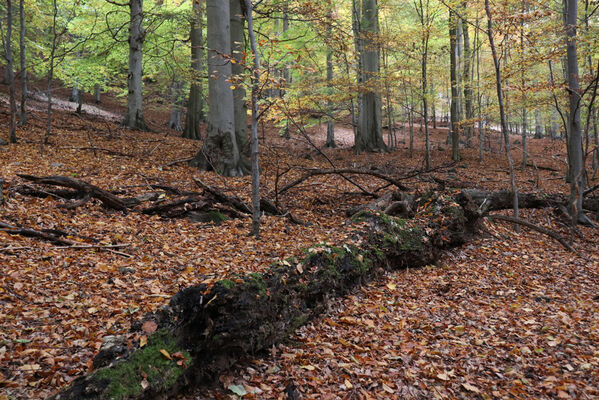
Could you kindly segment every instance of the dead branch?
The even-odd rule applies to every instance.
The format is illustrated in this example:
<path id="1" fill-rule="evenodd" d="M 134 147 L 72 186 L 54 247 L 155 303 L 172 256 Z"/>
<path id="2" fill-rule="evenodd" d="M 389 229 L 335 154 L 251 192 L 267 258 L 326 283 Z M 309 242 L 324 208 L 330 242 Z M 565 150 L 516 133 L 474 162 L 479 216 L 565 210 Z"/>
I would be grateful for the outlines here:
<path id="1" fill-rule="evenodd" d="M 359 169 L 346 168 L 344 169 L 326 169 L 328 170 L 319 169 L 311 170 L 306 174 L 299 178 L 295 181 L 288 184 L 277 192 L 281 194 L 315 176 L 328 175 L 333 174 L 343 176 L 343 174 L 370 175 L 385 181 L 395 186 L 401 190 L 407 191 L 409 189 L 398 180 L 381 173 L 374 171 L 363 170 Z M 374 197 L 378 197 L 367 190 L 366 192 Z"/>
<path id="2" fill-rule="evenodd" d="M 0 230 L 7 233 L 11 235 L 21 235 L 21 236 L 38 238 L 43 240 L 48 241 L 66 246 L 71 246 L 77 244 L 71 241 L 49 233 L 44 232 L 29 228 L 25 228 L 12 225 L 8 224 L 9 223 L 0 222 Z"/>
<path id="3" fill-rule="evenodd" d="M 104 207 L 117 210 L 123 211 L 127 210 L 126 202 L 122 199 L 109 192 L 91 184 L 73 178 L 61 176 L 38 177 L 30 175 L 20 174 L 16 174 L 20 177 L 26 180 L 42 185 L 51 185 L 70 188 L 75 190 L 81 193 L 83 197 L 90 196 L 91 198 L 95 198 L 101 201 Z"/>
<path id="4" fill-rule="evenodd" d="M 527 221 L 521 219 L 508 216 L 500 215 L 489 215 L 488 218 L 495 220 L 500 220 L 520 225 L 525 226 L 540 233 L 547 235 L 559 242 L 563 247 L 572 252 L 576 253 L 575 249 L 569 244 L 566 240 L 556 233 L 552 231 Z"/>
<path id="5" fill-rule="evenodd" d="M 197 186 L 214 197 L 217 201 L 221 203 L 228 204 L 241 211 L 248 214 L 251 214 L 251 208 L 242 201 L 242 200 L 235 196 L 229 196 L 225 194 L 220 190 L 205 183 L 198 178 L 193 177 L 193 179 Z"/>
<path id="6" fill-rule="evenodd" d="M 599 189 L 599 184 L 594 185 L 594 186 L 587 189 L 583 192 L 583 196 L 586 196 L 590 194 L 598 189 Z"/>
<path id="7" fill-rule="evenodd" d="M 164 168 L 179 164 L 183 163 L 187 163 L 193 160 L 194 158 L 193 156 L 191 157 L 175 160 L 166 164 L 161 165 L 159 168 Z"/>

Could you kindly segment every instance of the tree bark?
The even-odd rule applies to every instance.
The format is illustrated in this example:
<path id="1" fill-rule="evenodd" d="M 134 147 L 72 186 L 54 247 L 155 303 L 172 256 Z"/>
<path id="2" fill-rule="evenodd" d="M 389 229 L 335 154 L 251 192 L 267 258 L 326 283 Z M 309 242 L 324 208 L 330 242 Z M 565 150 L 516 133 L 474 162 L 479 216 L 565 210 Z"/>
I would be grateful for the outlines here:
<path id="1" fill-rule="evenodd" d="M 260 60 L 254 31 L 253 20 L 253 9 L 251 0 L 245 0 L 246 17 L 248 25 L 248 33 L 251 49 L 253 54 L 252 77 L 252 90 L 251 94 L 252 106 L 251 129 L 251 164 L 252 186 L 252 227 L 251 234 L 258 238 L 260 234 L 260 222 L 261 210 L 260 195 L 259 191 L 260 187 L 259 160 L 258 126 L 259 108 L 258 99 L 260 87 Z"/>
<path id="2" fill-rule="evenodd" d="M 208 67 L 210 72 L 209 87 L 209 107 L 207 135 L 202 148 L 195 157 L 191 164 L 206 170 L 214 170 L 225 176 L 240 176 L 247 173 L 249 164 L 246 157 L 241 153 L 235 132 L 234 97 L 231 87 L 232 67 L 229 57 L 231 52 L 230 11 L 230 1 L 207 0 L 207 19 L 208 23 L 207 36 L 209 52 L 208 59 Z"/>
<path id="3" fill-rule="evenodd" d="M 13 17 L 12 0 L 6 0 L 7 20 L 7 24 L 6 35 L 3 39 L 4 49 L 4 56 L 7 63 L 6 67 L 7 75 L 7 84 L 9 87 L 9 111 L 10 115 L 9 120 L 9 132 L 8 137 L 10 143 L 17 143 L 16 130 L 16 116 L 17 112 L 15 92 L 15 81 L 13 63 L 12 40 Z"/>
<path id="4" fill-rule="evenodd" d="M 203 32 L 203 0 L 197 0 L 192 2 L 192 9 L 190 39 L 191 43 L 191 64 L 192 80 L 190 88 L 185 124 L 183 132 L 183 137 L 196 140 L 201 139 L 201 132 L 200 123 L 206 119 L 203 113 L 203 88 L 201 74 L 205 72 L 203 64 L 204 54 L 203 45 L 204 47 Z"/>
<path id="5" fill-rule="evenodd" d="M 334 105 L 330 98 L 332 89 L 333 71 L 333 51 L 330 45 L 328 46 L 326 57 L 326 76 L 329 93 L 329 99 L 327 103 L 328 113 L 332 114 Z M 337 146 L 335 142 L 335 129 L 333 116 L 331 114 L 327 123 L 327 134 L 325 147 L 330 148 L 336 148 Z M 332 2 L 328 4 L 329 10 L 327 14 L 327 19 L 328 21 L 326 31 L 327 35 L 330 39 L 332 32 Z"/>
<path id="6" fill-rule="evenodd" d="M 244 173 L 252 169 L 250 163 L 247 157 L 250 152 L 250 143 L 248 140 L 248 118 L 246 96 L 246 91 L 244 85 L 244 55 L 246 48 L 244 29 L 244 16 L 242 12 L 241 2 L 246 0 L 230 0 L 230 19 L 232 59 L 236 61 L 232 65 L 232 81 L 235 87 L 233 90 L 234 104 L 235 134 L 236 141 L 240 154 L 240 161 L 241 167 Z"/>
<path id="7" fill-rule="evenodd" d="M 27 82 L 28 77 L 27 73 L 26 58 L 26 47 L 25 38 L 26 30 L 24 0 L 20 0 L 19 6 L 20 24 L 20 67 L 21 91 L 20 112 L 19 123 L 21 126 L 25 125 L 27 120 L 26 101 L 28 93 Z"/>
<path id="8" fill-rule="evenodd" d="M 577 54 L 577 26 L 578 4 L 576 0 L 564 0 L 564 19 L 566 35 L 567 73 L 569 105 L 568 132 L 568 148 L 571 177 L 569 212 L 572 217 L 572 224 L 575 225 L 579 222 L 586 219 L 582 210 L 582 199 L 584 188 L 584 162 L 582 133 L 580 116 L 581 94 L 579 80 L 579 72 Z"/>
<path id="9" fill-rule="evenodd" d="M 169 121 L 169 128 L 179 132 L 183 131 L 181 120 L 183 109 L 183 96 L 182 91 L 184 84 L 179 78 L 175 76 L 171 85 L 170 91 L 171 93 L 171 109 Z"/>
<path id="10" fill-rule="evenodd" d="M 449 13 L 449 27 L 450 45 L 449 49 L 450 53 L 450 70 L 451 92 L 451 100 L 450 111 L 451 127 L 452 160 L 456 161 L 460 161 L 459 140 L 460 133 L 459 120 L 459 95 L 457 73 L 457 22 L 458 22 L 454 12 L 450 10 Z"/>
<path id="11" fill-rule="evenodd" d="M 142 60 L 143 54 L 142 49 L 146 33 L 143 27 L 143 0 L 129 0 L 130 15 L 129 32 L 129 59 L 128 86 L 127 109 L 122 125 L 133 129 L 148 130 L 143 115 L 142 78 L 143 74 L 142 67 Z"/>
<path id="12" fill-rule="evenodd" d="M 360 55 L 363 90 L 361 107 L 361 111 L 359 116 L 360 132 L 360 139 L 356 145 L 356 151 L 359 153 L 363 151 L 371 152 L 388 150 L 382 136 L 382 103 L 379 88 L 379 80 L 378 75 L 380 71 L 379 64 L 379 47 L 374 37 L 379 33 L 378 8 L 376 0 L 363 0 L 362 11 L 361 30 L 360 30 L 362 46 Z"/>
<path id="13" fill-rule="evenodd" d="M 464 47 L 463 58 L 464 56 L 463 73 L 463 82 L 464 88 L 463 88 L 465 111 L 465 116 L 467 121 L 465 125 L 465 136 L 467 145 L 469 146 L 473 135 L 473 122 L 474 116 L 472 95 L 473 97 L 472 82 L 472 52 L 470 44 L 469 25 L 467 20 L 464 15 L 462 26 Z M 464 2 L 463 9 L 465 14 L 467 2 Z"/>

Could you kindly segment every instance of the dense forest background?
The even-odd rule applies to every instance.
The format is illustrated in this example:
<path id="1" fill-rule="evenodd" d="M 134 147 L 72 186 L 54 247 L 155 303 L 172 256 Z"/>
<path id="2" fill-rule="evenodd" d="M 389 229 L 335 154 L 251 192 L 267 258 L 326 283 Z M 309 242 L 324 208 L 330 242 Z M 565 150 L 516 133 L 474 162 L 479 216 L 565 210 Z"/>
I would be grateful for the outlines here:
<path id="1" fill-rule="evenodd" d="M 599 86 L 599 5 L 598 1 L 294 0 L 82 0 L 4 1 L 0 5 L 3 56 L 0 60 L 0 266 L 0 399 L 43 398 L 63 391 L 63 398 L 291 398 L 582 398 L 598 396 L 597 318 L 598 264 L 597 244 L 599 141 L 597 93 Z"/>

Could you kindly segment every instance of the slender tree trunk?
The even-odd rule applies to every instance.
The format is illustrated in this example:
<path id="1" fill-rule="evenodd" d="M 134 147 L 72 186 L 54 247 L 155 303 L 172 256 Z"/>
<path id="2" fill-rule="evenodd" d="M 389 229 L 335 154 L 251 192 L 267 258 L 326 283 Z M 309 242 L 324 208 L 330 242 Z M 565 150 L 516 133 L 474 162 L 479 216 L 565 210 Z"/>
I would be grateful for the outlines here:
<path id="1" fill-rule="evenodd" d="M 388 149 L 382 137 L 382 102 L 378 86 L 379 84 L 378 74 L 380 73 L 379 52 L 379 47 L 374 37 L 379 33 L 378 8 L 376 0 L 363 0 L 361 30 L 363 47 L 360 55 L 362 66 L 362 70 L 364 90 L 362 101 L 362 109 L 360 113 L 360 140 L 357 144 L 357 152 L 368 151 L 366 152 L 383 151 L 387 151 Z"/>
<path id="2" fill-rule="evenodd" d="M 241 168 L 244 173 L 251 170 L 250 160 L 246 157 L 250 154 L 250 144 L 248 140 L 248 123 L 246 95 L 243 79 L 244 66 L 243 55 L 245 51 L 244 20 L 241 7 L 241 0 L 230 0 L 230 18 L 231 46 L 232 56 L 235 61 L 232 65 L 232 82 L 235 88 L 233 89 L 234 103 L 235 135 L 236 141 L 240 154 L 240 160 Z"/>
<path id="3" fill-rule="evenodd" d="M 48 72 L 47 99 L 47 122 L 46 131 L 43 143 L 48 145 L 51 131 L 52 113 L 52 84 L 54 73 L 55 52 L 56 50 L 57 33 L 56 29 L 57 25 L 58 8 L 57 7 L 57 0 L 53 0 L 53 11 L 52 34 L 52 41 L 50 59 L 50 64 Z"/>
<path id="4" fill-rule="evenodd" d="M 584 187 L 584 161 L 581 122 L 580 117 L 581 95 L 579 80 L 579 72 L 577 54 L 577 24 L 578 4 L 576 0 L 564 0 L 564 6 L 566 37 L 567 71 L 568 82 L 569 112 L 568 124 L 569 126 L 568 151 L 570 155 L 569 159 L 571 164 L 571 188 L 569 207 L 572 219 L 572 224 L 575 225 L 579 222 L 586 222 L 582 207 L 582 202 Z"/>
<path id="5" fill-rule="evenodd" d="M 260 197 L 259 193 L 260 183 L 258 157 L 259 153 L 258 142 L 258 113 L 259 109 L 258 98 L 260 87 L 260 66 L 259 55 L 255 38 L 253 24 L 252 5 L 251 0 L 245 0 L 246 16 L 248 27 L 248 34 L 251 48 L 253 55 L 253 62 L 252 69 L 253 73 L 252 82 L 252 92 L 251 96 L 252 100 L 251 137 L 252 192 L 252 230 L 251 232 L 254 236 L 259 237 L 260 229 Z"/>
<path id="6" fill-rule="evenodd" d="M 7 20 L 6 38 L 2 38 L 4 43 L 5 59 L 7 63 L 6 67 L 7 75 L 7 83 L 9 87 L 9 111 L 10 115 L 9 122 L 9 132 L 8 137 L 10 143 L 17 143 L 16 130 L 16 116 L 17 112 L 15 90 L 15 81 L 13 64 L 12 41 L 13 15 L 12 4 L 12 0 L 6 0 Z"/>
<path id="7" fill-rule="evenodd" d="M 514 169 L 514 163 L 511 154 L 511 149 L 504 105 L 500 63 L 495 46 L 491 11 L 489 3 L 489 0 L 485 0 L 485 9 L 488 21 L 488 26 L 487 33 L 488 37 L 495 69 L 496 87 L 498 102 L 500 113 L 501 128 L 505 144 L 505 149 L 509 167 L 511 185 L 513 196 L 513 203 L 514 217 L 519 218 L 518 197 L 518 191 Z M 515 226 L 516 231 L 519 231 L 519 227 Z"/>
<path id="8" fill-rule="evenodd" d="M 423 40 L 423 46 L 424 50 L 422 56 L 422 90 L 423 120 L 425 135 L 425 169 L 426 171 L 430 170 L 431 161 L 430 158 L 430 143 L 428 123 L 428 111 L 427 90 L 428 92 L 427 83 L 427 69 L 428 47 L 428 34 L 424 33 L 427 37 Z"/>
<path id="9" fill-rule="evenodd" d="M 99 84 L 96 84 L 94 87 L 94 101 L 96 104 L 100 104 L 101 100 L 101 88 Z"/>
<path id="10" fill-rule="evenodd" d="M 539 109 L 535 109 L 535 138 L 540 140 L 543 136 L 543 128 L 540 111 Z"/>
<path id="11" fill-rule="evenodd" d="M 460 161 L 459 140 L 459 95 L 457 75 L 457 19 L 454 14 L 450 9 L 449 16 L 450 53 L 450 68 L 451 90 L 451 104 L 450 108 L 451 124 L 452 160 L 456 161 Z"/>
<path id="12" fill-rule="evenodd" d="M 19 8 L 20 20 L 20 66 L 21 90 L 20 113 L 19 123 L 21 126 L 25 125 L 27 120 L 26 101 L 28 92 L 27 83 L 28 75 L 27 77 L 26 58 L 26 51 L 25 36 L 26 32 L 25 17 L 24 0 L 20 0 Z"/>
<path id="13" fill-rule="evenodd" d="M 326 76 L 329 92 L 329 97 L 331 95 L 333 77 L 333 51 L 329 44 L 326 56 Z M 337 146 L 335 142 L 335 129 L 333 117 L 334 116 L 330 115 L 327 124 L 327 134 L 325 147 L 332 148 L 336 148 Z M 332 1 L 328 5 L 329 11 L 327 15 L 328 22 L 326 30 L 328 38 L 330 38 L 332 34 Z M 334 105 L 330 98 L 327 103 L 328 112 L 332 114 Z"/>
<path id="14" fill-rule="evenodd" d="M 240 151 L 235 132 L 234 97 L 231 87 L 232 73 L 232 65 L 228 58 L 231 53 L 230 10 L 230 2 L 219 0 L 207 0 L 206 5 L 208 26 L 207 26 L 208 66 L 211 76 L 209 80 L 209 109 L 207 129 L 207 134 L 202 148 L 191 163 L 205 170 L 214 170 L 225 176 L 240 176 L 248 172 L 248 162 Z"/>
<path id="15" fill-rule="evenodd" d="M 478 115 L 478 122 L 479 144 L 479 162 L 483 163 L 484 137 L 484 123 L 482 115 L 482 97 L 480 89 L 480 48 L 479 31 L 475 29 L 475 38 L 476 60 L 477 97 Z M 476 26 L 480 25 L 479 24 L 479 17 L 477 12 Z"/>
<path id="16" fill-rule="evenodd" d="M 474 119 L 472 96 L 472 78 L 471 74 L 472 62 L 472 52 L 470 44 L 469 27 L 468 22 L 464 17 L 462 25 L 464 48 L 463 79 L 464 90 L 463 88 L 465 108 L 465 116 L 467 121 L 465 125 L 465 134 L 467 146 L 470 146 L 473 134 L 473 117 Z M 467 2 L 464 1 L 463 10 L 466 10 Z"/>
<path id="17" fill-rule="evenodd" d="M 181 120 L 183 109 L 183 95 L 182 91 L 184 84 L 179 78 L 175 76 L 171 85 L 170 91 L 171 103 L 171 111 L 169 121 L 169 128 L 179 132 L 183 131 Z"/>
<path id="18" fill-rule="evenodd" d="M 352 0 L 352 30 L 354 38 L 354 49 L 356 54 L 358 55 L 357 60 L 357 72 L 356 79 L 358 87 L 362 87 L 362 81 L 363 77 L 362 70 L 362 57 L 358 56 L 362 53 L 363 42 L 362 44 L 361 26 L 362 10 L 360 0 Z M 361 121 L 360 114 L 362 111 L 362 101 L 363 99 L 362 92 L 358 89 L 357 98 L 357 103 L 355 107 L 354 106 L 352 97 L 352 115 L 354 127 L 354 150 L 357 154 L 360 150 L 361 137 L 362 137 L 360 121 Z"/>
<path id="19" fill-rule="evenodd" d="M 527 160 L 528 156 L 527 151 L 527 128 L 528 130 L 527 121 L 527 96 L 525 88 L 526 82 L 525 71 L 522 67 L 521 74 L 522 96 L 522 125 L 521 130 L 522 146 L 523 150 L 522 157 L 523 168 L 525 169 L 527 165 Z M 524 17 L 520 17 L 520 49 L 521 57 L 523 57 L 525 48 L 524 45 Z M 522 2 L 522 16 L 526 11 L 526 5 L 524 0 Z"/>
<path id="20" fill-rule="evenodd" d="M 203 70 L 203 59 L 204 55 L 203 46 L 203 0 L 194 0 L 192 8 L 191 25 L 190 37 L 191 45 L 191 59 L 192 81 L 189 94 L 185 124 L 183 132 L 183 137 L 197 140 L 201 139 L 201 135 L 200 122 L 206 119 L 203 113 L 203 91 L 201 77 Z"/>
<path id="21" fill-rule="evenodd" d="M 149 130 L 143 117 L 142 104 L 142 48 L 146 33 L 143 27 L 143 0 L 129 0 L 130 15 L 129 32 L 129 62 L 127 110 L 122 125 L 130 128 L 142 130 Z"/>

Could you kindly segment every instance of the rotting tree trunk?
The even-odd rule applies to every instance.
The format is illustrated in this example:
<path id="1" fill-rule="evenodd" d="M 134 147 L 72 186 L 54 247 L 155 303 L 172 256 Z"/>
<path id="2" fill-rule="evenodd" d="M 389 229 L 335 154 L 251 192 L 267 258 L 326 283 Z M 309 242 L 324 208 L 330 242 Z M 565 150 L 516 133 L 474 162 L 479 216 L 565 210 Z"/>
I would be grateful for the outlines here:
<path id="1" fill-rule="evenodd" d="M 130 0 L 128 4 L 130 9 L 129 38 L 129 60 L 128 83 L 127 109 L 122 125 L 133 129 L 148 130 L 147 126 L 144 119 L 142 109 L 142 48 L 146 33 L 143 27 L 143 0 Z"/>
<path id="2" fill-rule="evenodd" d="M 196 140 L 201 139 L 201 134 L 200 123 L 206 119 L 203 113 L 203 94 L 201 78 L 203 71 L 203 59 L 204 55 L 203 46 L 203 1 L 197 0 L 192 2 L 192 10 L 190 40 L 191 42 L 191 63 L 192 81 L 190 89 L 183 137 Z"/>
<path id="3" fill-rule="evenodd" d="M 209 108 L 207 134 L 202 148 L 195 157 L 191 164 L 205 170 L 214 170 L 225 176 L 241 176 L 249 172 L 249 163 L 239 147 L 235 132 L 234 97 L 231 87 L 232 69 L 231 63 L 228 58 L 231 53 L 230 10 L 230 1 L 207 0 L 207 42 L 209 50 L 208 65 L 211 76 L 209 80 Z"/>
<path id="4" fill-rule="evenodd" d="M 322 313 L 329 298 L 346 294 L 363 283 L 373 279 L 386 270 L 423 266 L 435 263 L 441 251 L 464 244 L 476 232 L 481 215 L 472 202 L 456 203 L 453 198 L 441 194 L 422 201 L 427 204 L 420 212 L 431 217 L 421 225 L 371 212 L 363 212 L 353 217 L 349 233 L 356 245 L 341 244 L 337 247 L 318 245 L 308 249 L 305 257 L 275 264 L 263 274 L 249 274 L 242 278 L 221 280 L 210 288 L 202 284 L 182 290 L 171 299 L 170 305 L 151 317 L 160 327 L 148 340 L 145 346 L 124 354 L 119 360 L 113 361 L 110 349 L 101 350 L 95 365 L 109 365 L 74 381 L 72 385 L 53 398 L 64 400 L 74 399 L 141 398 L 171 398 L 183 389 L 211 381 L 240 358 L 272 347 L 308 321 Z M 173 360 L 165 358 L 160 350 L 166 350 Z"/>

